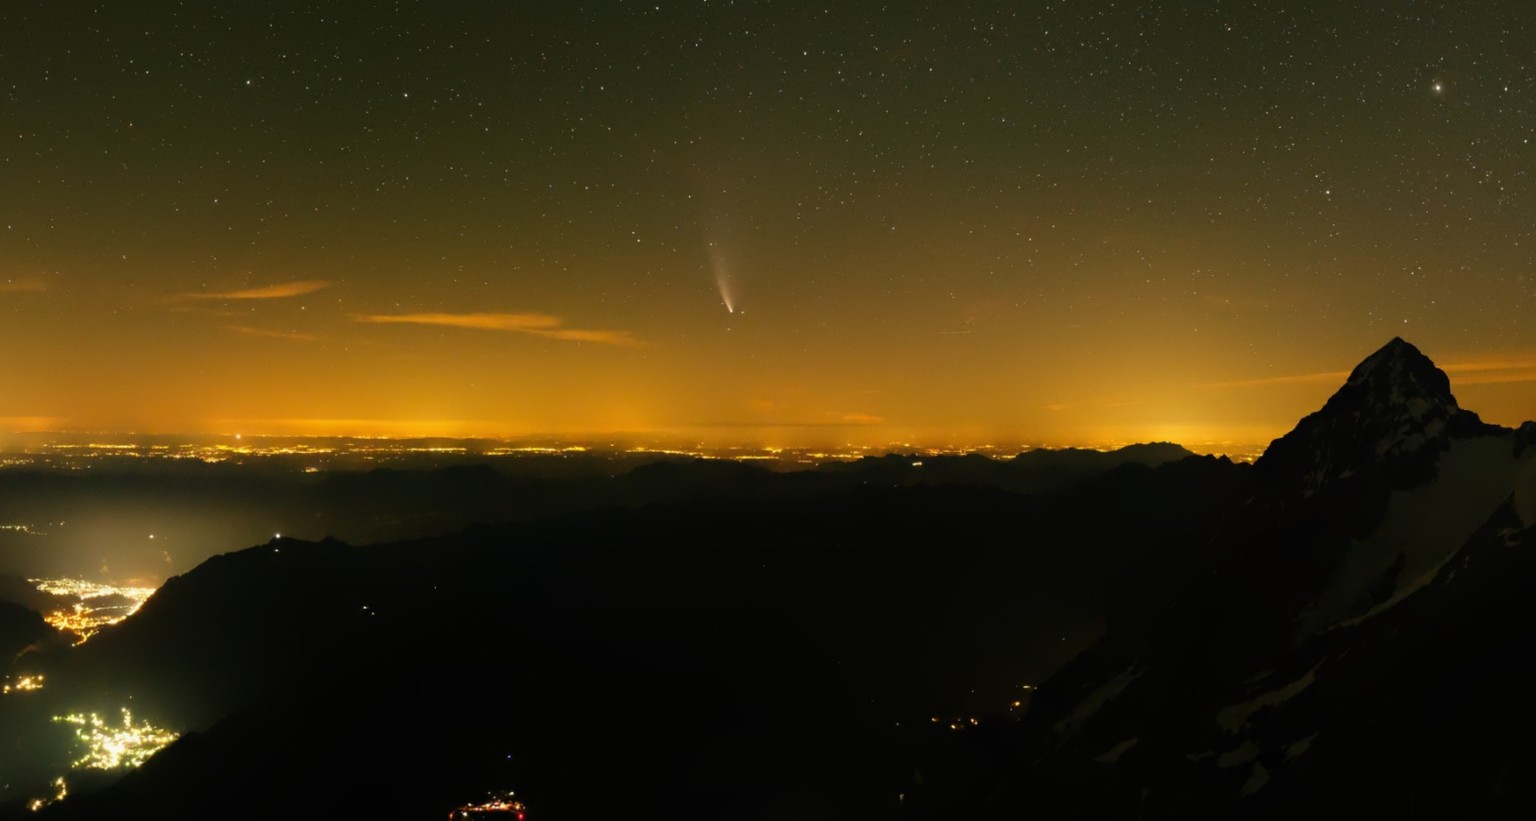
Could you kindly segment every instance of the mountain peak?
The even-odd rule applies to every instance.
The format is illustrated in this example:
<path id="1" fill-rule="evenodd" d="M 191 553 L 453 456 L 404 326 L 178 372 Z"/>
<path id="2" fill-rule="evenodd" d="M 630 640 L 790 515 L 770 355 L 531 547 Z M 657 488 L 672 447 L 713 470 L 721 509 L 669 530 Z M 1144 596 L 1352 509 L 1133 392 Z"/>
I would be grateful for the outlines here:
<path id="1" fill-rule="evenodd" d="M 1385 392 L 1385 398 L 1393 403 L 1414 399 L 1421 399 L 1436 404 L 1446 404 L 1456 408 L 1456 401 L 1451 393 L 1448 376 L 1413 345 L 1399 337 L 1395 338 L 1357 365 L 1335 399 L 1350 386 L 1365 386 L 1374 393 Z"/>
<path id="2" fill-rule="evenodd" d="M 1397 336 L 1354 368 L 1343 386 L 1316 412 L 1302 419 L 1290 433 L 1274 441 L 1255 465 L 1268 476 L 1299 482 L 1303 492 L 1309 494 L 1332 480 L 1367 470 L 1432 465 L 1452 426 L 1464 416 L 1475 422 L 1475 415 L 1461 410 L 1452 394 L 1448 376 L 1412 344 Z"/>

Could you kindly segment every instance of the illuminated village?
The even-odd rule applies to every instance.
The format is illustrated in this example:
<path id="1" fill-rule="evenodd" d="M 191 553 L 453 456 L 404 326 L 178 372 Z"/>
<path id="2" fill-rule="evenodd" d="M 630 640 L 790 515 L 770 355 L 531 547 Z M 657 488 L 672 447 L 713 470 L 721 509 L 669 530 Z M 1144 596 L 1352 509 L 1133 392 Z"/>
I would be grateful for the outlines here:
<path id="1" fill-rule="evenodd" d="M 70 607 L 44 614 L 45 620 L 53 627 L 75 638 L 75 643 L 83 643 L 102 628 L 119 622 L 136 612 L 155 591 L 153 587 L 118 586 L 71 578 L 42 578 L 29 580 L 39 591 L 75 601 Z"/>

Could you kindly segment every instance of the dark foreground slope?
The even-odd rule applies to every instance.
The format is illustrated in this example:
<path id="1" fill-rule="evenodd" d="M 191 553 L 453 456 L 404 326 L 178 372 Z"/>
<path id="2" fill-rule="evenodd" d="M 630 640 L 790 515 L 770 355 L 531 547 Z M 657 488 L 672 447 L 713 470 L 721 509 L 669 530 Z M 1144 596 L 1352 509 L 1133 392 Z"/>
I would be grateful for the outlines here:
<path id="1" fill-rule="evenodd" d="M 53 634 L 53 630 L 37 612 L 0 599 L 0 660 L 10 660 L 28 646 L 43 640 Z"/>
<path id="2" fill-rule="evenodd" d="M 1536 727 L 1536 512 L 1536 424 L 1516 431 L 1485 425 L 1457 406 L 1444 374 L 1409 344 L 1397 339 L 1361 364 L 1334 398 L 1272 446 L 1255 468 L 1260 480 L 1251 499 L 1208 549 L 1115 617 L 1105 638 L 1045 685 L 1017 735 L 994 792 L 926 796 L 930 817 L 1187 817 L 1194 815 L 1289 818 L 1336 812 L 1418 817 L 1501 817 L 1533 810 Z"/>
<path id="3" fill-rule="evenodd" d="M 130 702 L 139 714 L 192 732 L 114 786 L 49 807 L 44 818 L 268 816 L 432 817 L 491 788 L 517 788 L 543 818 L 869 817 L 896 813 L 916 785 L 930 715 L 1004 716 L 1019 681 L 1038 681 L 1100 633 L 1110 589 L 1208 539 L 1213 522 L 1236 501 L 1249 470 L 1218 459 L 1195 458 L 1160 466 L 1124 465 L 1067 494 L 1042 499 L 974 486 L 863 487 L 804 499 L 703 502 L 591 513 L 526 525 L 477 528 L 457 536 L 366 548 L 286 539 L 214 559 L 166 584 L 134 617 L 74 650 L 47 659 L 53 704 L 108 712 Z"/>

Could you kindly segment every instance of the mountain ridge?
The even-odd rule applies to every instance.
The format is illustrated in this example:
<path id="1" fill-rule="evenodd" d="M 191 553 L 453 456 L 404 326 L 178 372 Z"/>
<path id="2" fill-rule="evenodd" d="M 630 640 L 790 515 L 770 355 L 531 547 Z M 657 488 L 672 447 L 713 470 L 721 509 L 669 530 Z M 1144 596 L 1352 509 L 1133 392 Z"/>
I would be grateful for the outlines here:
<path id="1" fill-rule="evenodd" d="M 1035 757 L 1015 764 L 993 801 L 967 805 L 967 814 L 990 819 L 1044 806 L 1087 816 L 1181 817 L 1199 813 L 1239 817 L 1285 817 L 1340 808 L 1453 816 L 1466 806 L 1531 808 L 1529 766 L 1518 776 L 1535 734 L 1528 695 L 1536 679 L 1523 644 L 1536 635 L 1536 518 L 1521 514 L 1536 468 L 1527 422 L 1518 431 L 1487 424 L 1455 404 L 1446 375 L 1409 343 L 1396 339 L 1360 363 L 1321 409 L 1305 417 L 1256 463 L 1256 495 L 1213 543 L 1166 584 L 1172 591 L 1123 615 L 1097 644 L 1043 684 L 1015 742 Z M 1508 722 L 1479 744 L 1478 732 L 1497 714 Z"/>
<path id="2" fill-rule="evenodd" d="M 1451 391 L 1449 377 L 1413 345 L 1397 336 L 1358 364 L 1320 409 L 1303 417 L 1292 430 L 1272 442 L 1254 465 L 1260 476 L 1301 496 L 1311 496 L 1328 483 L 1363 472 L 1376 472 L 1389 477 L 1395 487 L 1406 487 L 1426 477 L 1433 469 L 1436 455 L 1445 448 L 1449 437 L 1506 433 L 1507 429 L 1483 423 L 1476 413 L 1461 408 Z"/>

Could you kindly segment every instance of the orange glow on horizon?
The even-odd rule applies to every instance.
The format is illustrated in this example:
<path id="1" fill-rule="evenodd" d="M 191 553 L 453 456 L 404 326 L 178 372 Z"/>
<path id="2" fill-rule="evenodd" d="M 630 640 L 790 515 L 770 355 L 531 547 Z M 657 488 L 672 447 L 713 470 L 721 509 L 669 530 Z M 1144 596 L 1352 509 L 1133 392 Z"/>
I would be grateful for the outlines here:
<path id="1" fill-rule="evenodd" d="M 922 404 L 905 413 L 827 412 L 819 418 L 776 421 L 774 416 L 794 410 L 755 400 L 739 404 L 744 421 L 725 424 L 666 424 L 651 416 L 622 416 L 606 413 L 572 417 L 570 426 L 555 425 L 548 407 L 524 425 L 498 418 L 398 417 L 242 417 L 131 425 L 115 429 L 103 420 L 90 424 L 64 416 L 0 416 L 0 430 L 16 433 L 89 432 L 171 435 L 342 437 L 397 439 L 440 438 L 514 440 L 553 439 L 584 442 L 652 440 L 722 447 L 813 447 L 851 445 L 863 448 L 894 449 L 894 443 L 910 443 L 917 447 L 973 447 L 1004 442 L 1011 447 L 1097 447 L 1170 440 L 1200 452 L 1247 452 L 1284 434 L 1304 415 L 1317 409 L 1343 381 L 1346 371 L 1128 390 L 1113 401 L 1065 401 L 1018 407 L 1019 424 L 903 424 L 901 416 L 923 416 Z M 1536 405 L 1536 374 L 1517 361 L 1450 365 L 1452 388 L 1462 405 L 1494 423 L 1517 427 Z M 559 397 L 549 397 L 548 404 L 559 410 Z"/>

